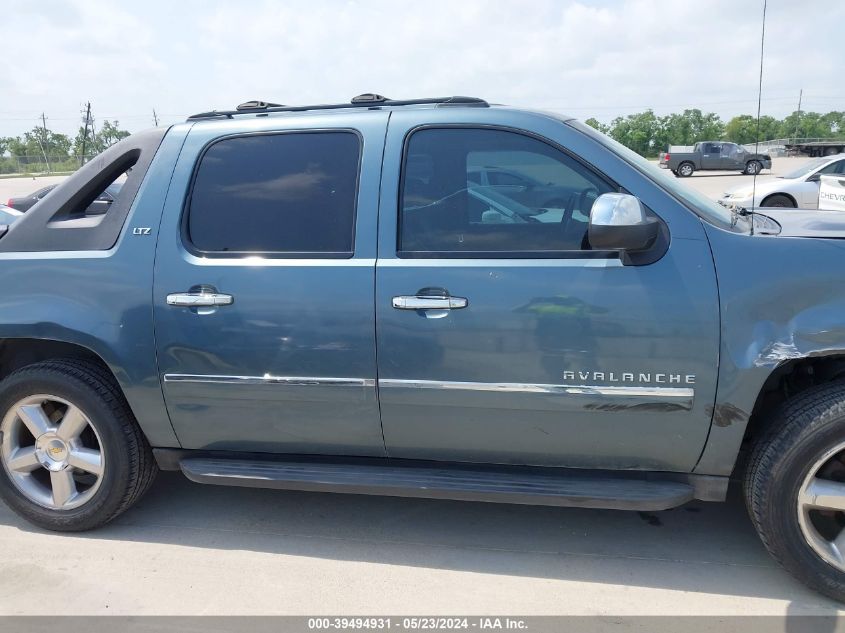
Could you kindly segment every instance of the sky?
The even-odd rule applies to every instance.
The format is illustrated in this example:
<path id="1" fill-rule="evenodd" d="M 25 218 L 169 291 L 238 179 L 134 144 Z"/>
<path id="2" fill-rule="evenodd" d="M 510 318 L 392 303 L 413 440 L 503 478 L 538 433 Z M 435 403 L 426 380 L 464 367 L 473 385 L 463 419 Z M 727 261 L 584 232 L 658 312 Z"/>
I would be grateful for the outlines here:
<path id="1" fill-rule="evenodd" d="M 756 112 L 763 0 L 610 0 L 603 2 L 556 0 L 428 0 L 410 3 L 399 0 L 143 0 L 0 0 L 3 30 L 0 69 L 0 136 L 16 136 L 40 123 L 42 111 L 53 131 L 75 135 L 83 105 L 90 100 L 96 121 L 115 119 L 132 132 L 152 126 L 154 108 L 161 124 L 172 124 L 195 112 L 230 108 L 251 99 L 297 104 L 344 102 L 361 92 L 376 92 L 395 99 L 452 95 L 480 96 L 492 102 L 554 110 L 583 119 L 594 116 L 603 122 L 651 107 L 658 115 L 696 107 L 724 117 Z M 845 3 L 822 0 L 768 0 L 762 112 L 779 118 L 796 109 L 800 88 L 804 90 L 802 109 L 816 111 L 845 110 L 842 33 L 845 22 Z"/>

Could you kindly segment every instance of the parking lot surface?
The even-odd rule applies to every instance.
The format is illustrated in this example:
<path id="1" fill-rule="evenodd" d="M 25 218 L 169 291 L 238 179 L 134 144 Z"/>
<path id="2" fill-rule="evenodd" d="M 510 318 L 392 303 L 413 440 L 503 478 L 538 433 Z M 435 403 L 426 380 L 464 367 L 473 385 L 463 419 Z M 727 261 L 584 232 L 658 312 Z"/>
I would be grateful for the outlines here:
<path id="1" fill-rule="evenodd" d="M 649 513 L 587 510 L 214 487 L 190 483 L 177 473 L 164 473 L 140 505 L 100 531 L 73 535 L 49 534 L 33 528 L 0 506 L 0 612 L 8 614 L 44 614 L 46 592 L 50 614 L 424 614 L 833 614 L 837 606 L 805 588 L 777 567 L 761 546 L 737 497 L 727 504 L 696 503 L 667 512 Z"/>
<path id="2" fill-rule="evenodd" d="M 0 614 L 592 614 L 615 615 L 668 614 L 772 615 L 837 614 L 839 606 L 803 587 L 774 564 L 755 535 L 736 489 L 726 504 L 696 503 L 670 511 L 650 513 L 587 510 L 211 487 L 190 483 L 177 473 L 162 473 L 151 491 L 138 506 L 102 530 L 81 534 L 54 534 L 35 529 L 0 504 Z M 747 175 L 702 173 L 684 181 L 713 197 L 751 179 Z M 0 201 L 50 184 L 47 179 L 0 179 Z M 775 174 L 794 169 L 802 159 L 775 159 Z"/>

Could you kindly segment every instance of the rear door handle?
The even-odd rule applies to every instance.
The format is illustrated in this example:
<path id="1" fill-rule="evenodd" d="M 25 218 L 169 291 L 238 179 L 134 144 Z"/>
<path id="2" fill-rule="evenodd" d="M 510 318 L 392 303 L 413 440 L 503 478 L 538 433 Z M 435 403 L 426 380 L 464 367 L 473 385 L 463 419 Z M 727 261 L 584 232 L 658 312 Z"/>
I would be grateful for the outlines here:
<path id="1" fill-rule="evenodd" d="M 393 308 L 403 310 L 441 310 L 462 309 L 468 307 L 468 300 L 462 297 L 426 296 L 415 296 L 399 296 L 393 297 L 392 302 Z"/>
<path id="2" fill-rule="evenodd" d="M 221 293 L 203 292 L 185 292 L 169 294 L 166 299 L 167 305 L 175 306 L 194 307 L 213 307 L 231 305 L 234 299 L 231 295 Z"/>

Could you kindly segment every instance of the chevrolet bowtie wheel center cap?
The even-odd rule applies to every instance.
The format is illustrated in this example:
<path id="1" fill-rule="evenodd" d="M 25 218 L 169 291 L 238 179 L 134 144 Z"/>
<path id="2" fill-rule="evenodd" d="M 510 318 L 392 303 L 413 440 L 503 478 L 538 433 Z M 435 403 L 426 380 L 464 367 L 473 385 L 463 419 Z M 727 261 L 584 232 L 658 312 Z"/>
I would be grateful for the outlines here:
<path id="1" fill-rule="evenodd" d="M 68 466 L 67 459 L 69 454 L 69 450 L 67 444 L 57 436 L 51 433 L 47 433 L 37 438 L 35 446 L 35 452 L 38 460 L 43 467 L 52 472 L 58 472 Z"/>

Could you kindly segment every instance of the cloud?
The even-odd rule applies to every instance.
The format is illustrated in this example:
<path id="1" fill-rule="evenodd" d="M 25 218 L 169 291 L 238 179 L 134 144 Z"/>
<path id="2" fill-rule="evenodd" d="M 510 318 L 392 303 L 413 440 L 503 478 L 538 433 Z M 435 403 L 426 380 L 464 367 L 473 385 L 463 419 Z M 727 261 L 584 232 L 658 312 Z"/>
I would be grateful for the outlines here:
<path id="1" fill-rule="evenodd" d="M 120 4 L 98 0 L 81 0 L 63 3 L 13 3 L 4 25 L 4 49 L 17 52 L 0 62 L 4 99 L 0 109 L 0 134 L 18 133 L 31 127 L 43 109 L 56 129 L 76 126 L 79 104 L 90 99 L 98 116 L 115 116 L 133 130 L 150 125 L 153 106 L 167 123 L 198 110 L 230 107 L 253 97 L 287 103 L 336 102 L 373 90 L 397 98 L 471 93 L 498 102 L 558 109 L 584 119 L 592 115 L 604 120 L 650 106 L 661 113 L 697 106 L 727 116 L 756 110 L 761 3 L 714 0 L 704 3 L 628 0 L 602 2 L 438 0 L 412 4 L 383 0 L 337 0 L 225 2 L 197 1 Z M 814 12 L 786 0 L 772 0 L 769 4 L 763 111 L 780 117 L 795 108 L 799 88 L 805 89 L 805 107 L 816 110 L 845 109 L 845 90 L 838 81 L 838 26 L 845 23 L 845 7 L 829 2 Z"/>

